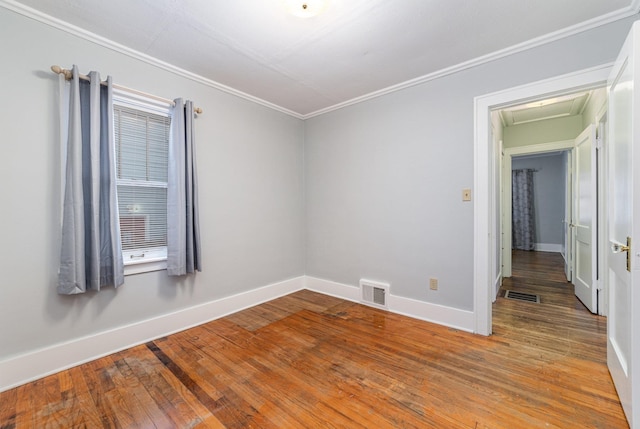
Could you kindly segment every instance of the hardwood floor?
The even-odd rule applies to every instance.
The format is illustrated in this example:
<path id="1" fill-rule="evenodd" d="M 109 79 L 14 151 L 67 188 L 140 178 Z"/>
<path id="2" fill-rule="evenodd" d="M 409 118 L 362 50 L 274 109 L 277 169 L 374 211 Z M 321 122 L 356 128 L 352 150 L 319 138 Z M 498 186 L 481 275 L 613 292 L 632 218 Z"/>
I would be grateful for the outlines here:
<path id="1" fill-rule="evenodd" d="M 605 364 L 605 318 L 591 315 L 573 296 L 571 285 L 565 281 L 558 254 L 519 252 L 514 255 L 514 278 L 506 280 L 503 288 L 541 294 L 541 304 L 516 302 L 500 297 L 494 305 L 494 336 L 479 336 L 381 311 L 308 291 L 302 291 L 171 336 L 120 352 L 0 394 L 0 428 L 91 428 L 132 427 L 193 428 L 624 428 L 628 427 Z"/>

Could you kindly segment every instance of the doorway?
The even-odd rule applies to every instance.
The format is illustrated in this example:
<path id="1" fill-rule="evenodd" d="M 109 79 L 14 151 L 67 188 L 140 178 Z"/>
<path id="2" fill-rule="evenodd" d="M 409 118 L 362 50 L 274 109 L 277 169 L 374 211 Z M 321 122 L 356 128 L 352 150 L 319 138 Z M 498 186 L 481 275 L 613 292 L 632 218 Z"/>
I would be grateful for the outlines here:
<path id="1" fill-rule="evenodd" d="M 502 196 L 501 212 L 496 214 L 497 218 L 502 220 L 502 229 L 501 256 L 503 269 L 502 277 L 511 277 L 511 258 L 510 253 L 512 246 L 512 233 L 511 229 L 512 221 L 512 201 L 511 192 L 512 186 L 511 173 L 513 169 L 513 158 L 540 156 L 566 153 L 569 161 L 574 144 L 574 139 L 505 149 L 502 160 L 503 171 L 501 188 Z M 570 239 L 565 237 L 560 240 L 543 238 L 536 234 L 536 250 L 546 250 L 559 251 L 567 256 L 572 250 L 567 249 Z M 564 223 L 570 215 L 566 213 L 571 207 L 572 197 L 565 192 L 571 192 L 571 183 L 567 183 L 566 176 L 559 185 L 565 196 L 563 203 L 564 215 L 557 218 L 555 227 L 565 233 L 565 227 Z M 548 174 L 544 168 L 537 167 L 538 176 Z M 562 175 L 568 175 L 570 167 L 565 165 L 565 170 Z M 547 234 L 554 236 L 558 234 L 557 233 Z M 561 248 L 557 249 L 558 244 Z"/>
<path id="2" fill-rule="evenodd" d="M 501 246 L 502 278 L 511 277 L 512 249 L 561 253 L 564 258 L 564 270 L 567 278 L 575 287 L 575 294 L 588 310 L 595 314 L 604 314 L 604 307 L 598 302 L 600 285 L 598 281 L 598 193 L 597 182 L 598 161 L 596 131 L 596 118 L 602 110 L 606 111 L 606 89 L 602 87 L 591 90 L 574 92 L 491 111 L 492 133 L 500 135 L 504 147 L 499 160 L 503 164 L 500 213 L 502 241 Z M 496 126 L 495 117 L 501 118 Z M 499 288 L 496 283 L 496 297 Z"/>
<path id="3" fill-rule="evenodd" d="M 499 215 L 500 199 L 495 171 L 500 171 L 501 158 L 495 149 L 495 142 L 490 131 L 492 126 L 490 111 L 546 98 L 561 96 L 569 93 L 593 89 L 605 86 L 611 67 L 605 65 L 599 67 L 480 97 L 475 98 L 475 142 L 474 149 L 476 202 L 474 206 L 474 302 L 476 322 L 475 332 L 485 335 L 491 335 L 492 329 L 491 304 L 496 291 L 492 286 L 500 275 L 501 265 L 496 262 L 501 260 L 501 232 L 492 226 L 501 223 L 495 221 Z"/>
<path id="4" fill-rule="evenodd" d="M 608 138 L 608 143 L 597 157 L 607 158 L 603 170 L 595 173 L 602 179 L 598 181 L 598 192 L 606 189 L 607 209 L 600 220 L 606 231 L 597 237 L 595 245 L 604 257 L 602 266 L 597 267 L 609 288 L 610 310 L 607 315 L 607 364 L 630 427 L 640 427 L 640 397 L 637 393 L 640 358 L 631 351 L 638 349 L 639 337 L 630 333 L 637 333 L 640 326 L 636 309 L 640 307 L 640 294 L 636 293 L 639 280 L 640 254 L 631 245 L 640 242 L 637 226 L 639 214 L 636 209 L 640 203 L 640 193 L 632 184 L 640 183 L 640 174 L 633 166 L 639 159 L 640 131 L 632 125 L 637 123 L 639 109 L 638 84 L 640 80 L 640 69 L 636 66 L 640 51 L 640 22 L 635 22 L 620 50 L 616 60 L 611 66 L 606 65 L 520 87 L 475 98 L 474 181 L 476 188 L 476 203 L 474 207 L 474 277 L 476 333 L 490 335 L 492 331 L 490 282 L 497 253 L 495 232 L 491 227 L 495 214 L 495 177 L 491 173 L 496 157 L 491 140 L 489 114 L 492 109 L 537 99 L 608 84 L 608 112 L 602 116 L 609 125 L 602 136 Z"/>

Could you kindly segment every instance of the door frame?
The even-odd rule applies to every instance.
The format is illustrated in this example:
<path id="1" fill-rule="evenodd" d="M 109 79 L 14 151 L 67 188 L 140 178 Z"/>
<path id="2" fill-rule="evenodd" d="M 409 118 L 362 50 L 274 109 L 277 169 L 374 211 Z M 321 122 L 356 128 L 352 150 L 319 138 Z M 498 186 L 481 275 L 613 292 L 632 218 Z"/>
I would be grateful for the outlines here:
<path id="1" fill-rule="evenodd" d="M 512 179 L 511 175 L 512 165 L 512 156 L 549 153 L 567 151 L 571 151 L 574 146 L 574 140 L 560 141 L 509 148 L 504 149 L 502 185 L 504 191 L 502 210 L 502 215 L 503 223 L 502 228 L 503 240 L 502 251 L 503 277 L 511 277 L 512 271 L 512 257 L 511 253 L 512 241 L 512 195 L 509 191 L 512 186 Z M 496 217 L 500 217 L 499 213 Z"/>
<path id="2" fill-rule="evenodd" d="M 474 100 L 474 188 L 476 196 L 474 207 L 474 305 L 475 327 L 474 332 L 483 335 L 490 335 L 492 331 L 492 315 L 493 289 L 492 285 L 496 260 L 498 256 L 494 246 L 496 230 L 491 228 L 498 213 L 496 213 L 496 196 L 490 191 L 495 188 L 497 178 L 493 175 L 491 166 L 496 158 L 492 143 L 490 114 L 492 110 L 525 103 L 545 97 L 551 97 L 572 92 L 592 89 L 606 85 L 608 77 L 613 65 L 610 63 L 583 70 L 473 98 Z"/>
<path id="3" fill-rule="evenodd" d="M 564 259 L 565 265 L 564 270 L 567 281 L 573 283 L 574 269 L 574 259 L 575 253 L 574 248 L 573 221 L 573 217 L 574 179 L 574 160 L 573 153 L 569 153 L 566 157 L 565 167 L 565 211 L 563 220 L 564 250 Z"/>
<path id="4" fill-rule="evenodd" d="M 606 193 L 608 186 L 607 176 L 608 172 L 608 160 L 605 148 L 607 144 L 608 132 L 608 102 L 595 114 L 595 120 L 597 148 L 596 155 L 597 153 L 598 195 L 598 207 L 597 218 L 598 234 L 597 238 L 598 242 L 597 262 L 598 300 L 598 314 L 604 316 L 608 316 L 609 312 L 609 304 L 608 289 L 607 282 L 603 280 L 608 266 L 606 258 L 608 254 L 606 250 L 608 243 L 608 230 L 609 226 L 607 220 L 608 207 L 606 198 L 602 198 Z"/>

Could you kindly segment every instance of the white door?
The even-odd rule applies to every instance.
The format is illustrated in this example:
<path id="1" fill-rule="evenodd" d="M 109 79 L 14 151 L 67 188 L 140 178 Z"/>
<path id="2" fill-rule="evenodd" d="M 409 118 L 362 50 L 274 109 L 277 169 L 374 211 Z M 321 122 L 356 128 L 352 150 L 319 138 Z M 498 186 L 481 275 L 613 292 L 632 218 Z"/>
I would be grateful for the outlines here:
<path id="1" fill-rule="evenodd" d="M 575 139 L 574 158 L 574 183 L 573 194 L 574 208 L 573 213 L 574 239 L 575 244 L 573 249 L 574 259 L 573 281 L 575 288 L 575 294 L 592 313 L 597 313 L 597 285 L 595 281 L 597 277 L 597 228 L 596 221 L 597 211 L 596 138 L 596 130 L 594 125 L 590 125 Z"/>
<path id="2" fill-rule="evenodd" d="M 565 274 L 568 282 L 573 282 L 573 278 L 572 274 L 573 268 L 573 225 L 572 221 L 573 201 L 573 152 L 571 151 L 566 152 L 565 177 L 565 217 L 563 221 L 564 237 L 564 248 L 565 270 Z"/>
<path id="3" fill-rule="evenodd" d="M 633 250 L 640 237 L 640 161 L 640 91 L 634 89 L 634 84 L 640 84 L 640 52 L 633 52 L 640 49 L 640 23 L 636 22 L 623 46 L 609 79 L 609 126 L 608 151 L 609 167 L 607 172 L 608 192 L 608 230 L 610 250 L 607 254 L 607 275 L 609 295 L 609 311 L 607 331 L 608 338 L 607 357 L 609 369 L 631 429 L 640 429 L 640 277 L 640 254 Z M 624 250 L 629 236 L 633 247 L 629 250 Z M 632 257 L 628 268 L 627 256 Z"/>

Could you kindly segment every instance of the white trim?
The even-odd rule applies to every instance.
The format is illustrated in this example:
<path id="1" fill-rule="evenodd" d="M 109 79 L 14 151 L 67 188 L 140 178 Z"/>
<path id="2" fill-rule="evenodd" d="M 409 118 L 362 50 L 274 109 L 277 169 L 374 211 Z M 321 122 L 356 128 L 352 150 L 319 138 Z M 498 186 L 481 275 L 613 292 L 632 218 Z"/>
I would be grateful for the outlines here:
<path id="1" fill-rule="evenodd" d="M 539 154 L 569 150 L 574 147 L 575 141 L 573 140 L 565 140 L 545 143 L 528 145 L 519 147 L 504 148 L 505 156 L 515 156 L 529 154 Z"/>
<path id="2" fill-rule="evenodd" d="M 304 119 L 302 115 L 280 106 L 191 72 L 133 49 L 54 17 L 27 6 L 19 3 L 14 0 L 0 0 L 0 7 L 7 9 L 37 21 L 104 47 L 159 68 L 196 82 L 236 96 L 280 112 L 294 117 L 300 119 Z"/>
<path id="3" fill-rule="evenodd" d="M 535 251 L 546 252 L 550 252 L 561 253 L 562 251 L 562 246 L 561 244 L 549 243 L 535 243 Z"/>
<path id="4" fill-rule="evenodd" d="M 449 327 L 468 332 L 474 332 L 474 315 L 472 311 L 468 311 L 455 308 L 394 295 L 389 295 L 389 311 L 417 319 Z"/>
<path id="5" fill-rule="evenodd" d="M 125 90 L 113 88 L 113 105 L 121 106 L 126 108 L 138 110 L 157 115 L 169 118 L 173 109 L 173 106 L 167 103 L 159 101 L 153 96 L 144 96 L 137 93 L 130 89 Z"/>
<path id="6" fill-rule="evenodd" d="M 167 270 L 167 262 L 166 257 L 156 260 L 147 260 L 134 263 L 124 264 L 124 274 L 125 276 L 138 274 L 156 271 Z"/>
<path id="7" fill-rule="evenodd" d="M 306 276 L 305 283 L 305 288 L 309 290 L 336 297 L 350 301 L 360 303 L 360 289 L 356 286 L 352 286 L 340 283 L 322 279 L 309 276 Z"/>
<path id="8" fill-rule="evenodd" d="M 301 276 L 228 297 L 223 298 L 131 324 L 30 352 L 0 361 L 0 392 L 110 354 L 177 332 L 190 328 L 303 289 L 305 281 L 303 276 Z"/>
<path id="9" fill-rule="evenodd" d="M 481 96 L 475 97 L 474 102 L 474 188 L 476 194 L 474 209 L 474 298 L 475 332 L 485 335 L 491 335 L 492 313 L 491 305 L 492 299 L 492 284 L 493 280 L 490 276 L 494 255 L 490 255 L 490 240 L 494 239 L 490 230 L 491 217 L 496 215 L 489 203 L 489 186 L 495 185 L 494 178 L 490 177 L 489 162 L 492 150 L 490 131 L 490 112 L 495 108 L 518 104 L 526 101 L 582 89 L 593 88 L 606 83 L 612 64 L 606 64 L 600 66 Z"/>
<path id="10" fill-rule="evenodd" d="M 474 326 L 474 316 L 472 312 L 395 295 L 389 293 L 387 299 L 388 311 L 417 319 L 442 325 L 469 332 L 473 332 Z M 360 288 L 358 287 L 313 277 L 306 276 L 306 289 L 317 292 L 337 297 L 357 303 L 361 303 L 360 298 Z"/>
<path id="11" fill-rule="evenodd" d="M 499 177 L 503 175 L 502 170 L 504 149 L 502 140 L 497 140 L 497 134 L 503 137 L 502 132 L 498 133 L 497 132 L 493 113 L 490 118 L 491 123 L 490 128 L 492 144 L 492 151 L 493 155 L 490 159 L 491 163 L 490 170 L 492 176 Z M 491 254 L 498 255 L 497 259 L 492 270 L 493 275 L 497 278 L 502 272 L 502 267 L 503 263 L 501 258 L 502 252 L 503 242 L 496 239 L 490 243 L 490 250 Z M 502 204 L 503 199 L 501 186 L 496 192 L 496 187 L 489 189 L 489 197 L 490 205 Z M 490 226 L 490 230 L 494 232 L 494 237 L 502 237 L 502 229 L 501 219 L 494 217 L 491 221 Z"/>
<path id="12" fill-rule="evenodd" d="M 517 147 L 504 148 L 502 184 L 501 185 L 504 190 L 510 190 L 512 187 L 512 157 L 517 155 L 534 154 L 541 154 L 560 151 L 571 150 L 575 145 L 575 140 L 565 140 L 553 142 L 535 144 Z M 511 192 L 504 192 L 504 196 L 502 206 L 503 213 L 502 218 L 502 252 L 501 256 L 502 260 L 504 277 L 511 277 L 512 273 L 512 258 L 511 254 L 512 242 L 512 196 Z"/>
<path id="13" fill-rule="evenodd" d="M 598 130 L 598 137 L 599 141 L 597 153 L 598 159 L 598 213 L 597 217 L 598 239 L 598 243 L 606 243 L 609 235 L 608 229 L 610 225 L 606 221 L 608 208 L 607 204 L 606 191 L 608 188 L 608 172 L 609 168 L 608 163 L 608 103 L 606 100 L 596 114 L 594 123 Z M 598 281 L 600 288 L 598 298 L 598 314 L 604 316 L 608 316 L 609 312 L 609 287 L 606 274 L 607 272 L 607 261 L 608 253 L 605 246 L 599 246 L 597 251 L 598 253 Z"/>
<path id="14" fill-rule="evenodd" d="M 512 259 L 511 255 L 512 247 L 512 181 L 512 158 L 507 149 L 503 149 L 503 158 L 502 167 L 503 167 L 501 188 L 503 196 L 501 208 L 502 213 L 497 213 L 492 218 L 501 220 L 502 245 L 500 252 L 500 256 L 502 263 L 502 273 L 504 277 L 508 278 L 512 276 Z"/>
<path id="15" fill-rule="evenodd" d="M 503 278 L 501 273 L 499 273 L 496 278 L 496 279 L 494 283 L 494 296 L 492 301 L 495 302 L 496 299 L 500 290 L 502 284 Z"/>
<path id="16" fill-rule="evenodd" d="M 109 330 L 29 352 L 0 361 L 0 392 L 4 391 L 55 373 L 146 342 L 188 329 L 294 292 L 305 289 L 360 303 L 360 287 L 353 286 L 307 276 L 301 276 L 245 292 Z M 474 316 L 472 312 L 388 294 L 389 311 L 417 319 L 448 326 L 468 332 L 473 332 Z"/>
<path id="17" fill-rule="evenodd" d="M 142 61 L 191 80 L 253 102 L 299 119 L 307 119 L 404 89 L 418 85 L 514 54 L 577 34 L 622 19 L 632 16 L 640 12 L 640 0 L 634 0 L 629 6 L 583 22 L 480 57 L 394 85 L 307 114 L 298 113 L 204 77 L 188 71 L 135 50 L 24 5 L 13 0 L 0 0 L 0 6 L 7 9 L 40 22 L 128 56 Z"/>
<path id="18" fill-rule="evenodd" d="M 544 35 L 477 58 L 418 77 L 356 98 L 303 115 L 301 119 L 306 119 L 323 114 L 385 95 L 434 80 L 502 58 L 571 36 L 622 19 L 632 16 L 640 12 L 640 0 L 635 1 L 629 6 L 599 17 Z"/>

